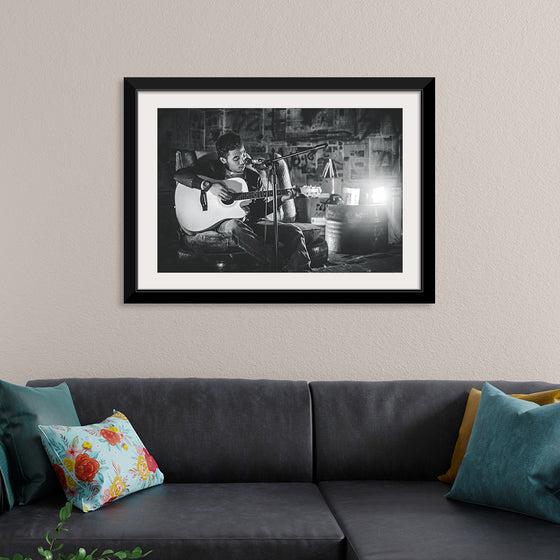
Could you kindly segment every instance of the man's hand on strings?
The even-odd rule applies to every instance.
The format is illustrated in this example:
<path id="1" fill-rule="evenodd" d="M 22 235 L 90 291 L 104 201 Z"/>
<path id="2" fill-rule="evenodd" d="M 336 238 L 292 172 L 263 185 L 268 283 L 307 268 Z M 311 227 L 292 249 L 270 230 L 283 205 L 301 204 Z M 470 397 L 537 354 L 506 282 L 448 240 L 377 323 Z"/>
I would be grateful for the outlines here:
<path id="1" fill-rule="evenodd" d="M 233 199 L 235 192 L 231 190 L 225 186 L 220 183 L 213 183 L 211 187 L 207 190 L 217 197 L 223 202 L 229 202 Z"/>

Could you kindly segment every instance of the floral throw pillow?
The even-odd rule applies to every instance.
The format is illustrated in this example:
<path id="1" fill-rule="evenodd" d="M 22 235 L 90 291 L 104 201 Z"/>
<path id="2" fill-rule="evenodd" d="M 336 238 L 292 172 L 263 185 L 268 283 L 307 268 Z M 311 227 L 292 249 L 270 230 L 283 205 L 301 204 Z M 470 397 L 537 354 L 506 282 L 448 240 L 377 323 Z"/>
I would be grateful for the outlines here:
<path id="1" fill-rule="evenodd" d="M 115 410 L 113 415 L 99 423 L 86 426 L 38 426 L 41 433 L 41 440 L 56 474 L 69 501 L 84 512 L 96 510 L 108 502 L 121 498 L 127 495 L 162 483 L 164 477 L 153 457 L 148 452 L 126 416 Z"/>

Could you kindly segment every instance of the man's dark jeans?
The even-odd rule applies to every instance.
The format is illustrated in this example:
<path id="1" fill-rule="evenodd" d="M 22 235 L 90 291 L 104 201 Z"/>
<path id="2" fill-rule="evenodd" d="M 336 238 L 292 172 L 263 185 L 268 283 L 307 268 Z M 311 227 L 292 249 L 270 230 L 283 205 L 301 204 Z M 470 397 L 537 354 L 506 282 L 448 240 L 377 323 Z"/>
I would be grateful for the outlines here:
<path id="1" fill-rule="evenodd" d="M 230 236 L 239 247 L 263 264 L 270 266 L 274 261 L 274 230 L 272 222 L 259 222 L 255 224 L 236 219 L 231 219 L 223 222 L 217 228 L 217 232 Z M 303 233 L 300 228 L 293 224 L 278 222 L 279 253 L 280 261 L 283 271 L 292 272 L 310 272 L 310 258 Z M 266 245 L 264 242 L 266 235 Z"/>

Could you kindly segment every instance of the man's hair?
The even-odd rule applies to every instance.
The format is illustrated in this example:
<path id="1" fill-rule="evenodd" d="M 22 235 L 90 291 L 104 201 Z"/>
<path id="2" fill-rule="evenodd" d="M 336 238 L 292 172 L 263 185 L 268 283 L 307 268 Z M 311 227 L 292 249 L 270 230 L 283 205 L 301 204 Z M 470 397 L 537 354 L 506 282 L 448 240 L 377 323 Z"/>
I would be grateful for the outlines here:
<path id="1" fill-rule="evenodd" d="M 222 135 L 217 139 L 216 144 L 216 149 L 219 157 L 226 158 L 229 151 L 241 148 L 243 146 L 243 142 L 238 134 L 231 132 Z"/>

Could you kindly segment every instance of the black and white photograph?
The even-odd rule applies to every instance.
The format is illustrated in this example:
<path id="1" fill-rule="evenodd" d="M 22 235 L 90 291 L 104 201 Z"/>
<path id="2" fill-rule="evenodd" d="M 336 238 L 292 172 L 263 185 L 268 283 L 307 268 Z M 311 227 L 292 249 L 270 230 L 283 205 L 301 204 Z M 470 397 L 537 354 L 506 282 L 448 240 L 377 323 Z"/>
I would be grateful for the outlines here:
<path id="1" fill-rule="evenodd" d="M 194 79 L 158 85 L 162 80 L 156 79 L 144 94 L 147 106 L 142 106 L 142 92 L 137 92 L 134 133 L 127 138 L 126 154 L 134 145 L 138 158 L 133 170 L 127 165 L 127 204 L 132 205 L 131 189 L 138 198 L 137 266 L 153 278 L 159 295 L 172 293 L 181 298 L 190 295 L 250 292 L 254 298 L 286 292 L 305 302 L 338 296 L 377 295 L 377 301 L 388 301 L 391 291 L 426 296 L 430 279 L 422 278 L 427 219 L 434 219 L 422 214 L 422 202 L 430 202 L 434 176 L 426 182 L 423 152 L 424 129 L 422 87 L 407 91 L 403 82 L 395 91 L 386 90 L 396 81 L 368 80 L 330 82 L 331 89 L 323 88 L 323 80 L 269 79 L 265 88 L 254 78 L 250 88 L 240 90 L 234 80 Z M 130 87 L 142 89 L 144 79 L 127 79 Z M 410 258 L 403 261 L 403 247 Z M 130 120 L 124 132 L 131 132 Z M 143 291 L 137 283 L 135 293 Z"/>
<path id="2" fill-rule="evenodd" d="M 158 183 L 160 219 L 158 226 L 158 271 L 163 272 L 402 272 L 402 266 L 402 135 L 402 109 L 319 108 L 233 109 L 161 109 L 158 113 Z M 277 187 L 278 244 L 274 222 L 273 186 Z"/>

